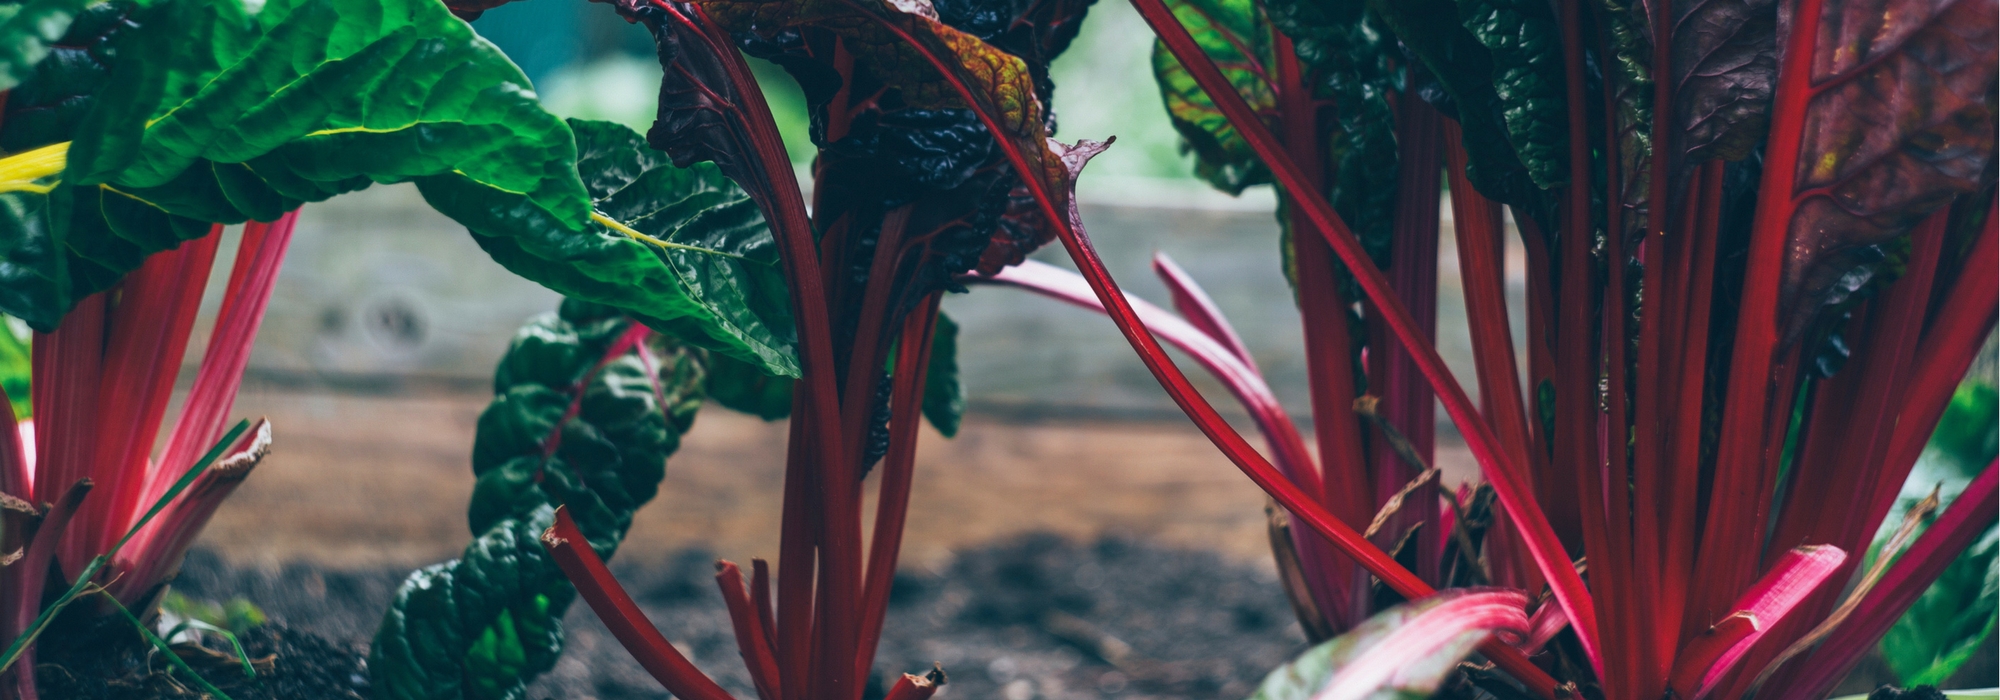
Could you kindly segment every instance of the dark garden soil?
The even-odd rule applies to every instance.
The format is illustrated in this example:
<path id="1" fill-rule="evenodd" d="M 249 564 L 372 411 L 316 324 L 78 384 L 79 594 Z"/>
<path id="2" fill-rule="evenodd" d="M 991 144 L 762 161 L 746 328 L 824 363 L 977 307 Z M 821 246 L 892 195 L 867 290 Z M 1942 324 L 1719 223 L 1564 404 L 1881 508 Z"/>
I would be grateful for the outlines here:
<path id="1" fill-rule="evenodd" d="M 1084 545 L 1045 535 L 1030 535 L 961 553 L 940 572 L 906 572 L 898 577 L 878 660 L 878 682 L 940 663 L 951 677 L 945 697 L 1015 700 L 1077 698 L 1242 698 L 1274 666 L 1303 649 L 1305 643 L 1276 582 L 1257 569 L 1227 563 L 1213 553 L 1173 550 L 1111 538 Z M 362 656 L 386 603 L 407 570 L 335 571 L 297 563 L 273 570 L 230 567 L 212 552 L 191 553 L 175 589 L 193 598 L 221 601 L 240 595 L 263 607 L 272 622 L 243 640 L 264 684 L 247 681 L 232 656 L 193 653 L 198 670 L 234 698 L 350 699 L 370 697 Z M 713 558 L 701 552 L 687 552 L 659 561 L 614 560 L 613 569 L 668 638 L 739 698 L 756 698 L 736 650 L 727 615 L 713 581 Z M 569 647 L 558 667 L 531 686 L 528 699 L 667 698 L 580 601 L 568 615 Z M 132 643 L 114 655 L 49 649 L 39 661 L 45 698 L 199 698 L 132 634 Z"/>
<path id="2" fill-rule="evenodd" d="M 869 698 L 880 698 L 883 681 L 939 663 L 951 677 L 944 698 L 1022 700 L 1182 698 L 1236 700 L 1247 696 L 1269 670 L 1304 649 L 1305 642 L 1276 582 L 1260 569 L 1229 563 L 1212 553 L 1172 549 L 1108 537 L 1085 545 L 1048 535 L 1028 535 L 961 552 L 938 572 L 907 571 L 897 577 Z M 248 680 L 232 654 L 181 647 L 181 655 L 208 680 L 237 700 L 368 700 L 371 696 L 364 661 L 368 641 L 405 570 L 329 570 L 300 562 L 273 569 L 231 567 L 211 550 L 191 552 L 175 589 L 192 598 L 219 602 L 242 596 L 262 607 L 271 621 L 241 638 L 259 676 Z M 692 550 L 654 561 L 614 560 L 612 568 L 654 622 L 673 643 L 739 699 L 756 698 L 737 653 L 727 615 L 713 581 L 713 558 Z M 44 643 L 37 667 L 43 697 L 76 700 L 194 699 L 203 696 L 127 628 L 109 625 L 98 636 Z M 669 697 L 625 652 L 581 601 L 567 616 L 569 645 L 557 667 L 530 686 L 528 700 L 615 700 Z M 1861 694 L 1890 676 L 1870 658 L 1841 691 Z M 1974 663 L 1947 687 L 1990 686 L 1992 664 Z"/>

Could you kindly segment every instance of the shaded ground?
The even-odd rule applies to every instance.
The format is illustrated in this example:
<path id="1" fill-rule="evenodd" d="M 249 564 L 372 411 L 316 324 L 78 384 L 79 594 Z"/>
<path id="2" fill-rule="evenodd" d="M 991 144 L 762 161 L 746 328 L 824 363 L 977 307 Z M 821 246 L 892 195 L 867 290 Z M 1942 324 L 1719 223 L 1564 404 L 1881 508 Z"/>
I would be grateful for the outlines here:
<path id="1" fill-rule="evenodd" d="M 1275 582 L 1260 568 L 1231 564 L 1214 553 L 1174 549 L 1108 537 L 1085 544 L 1046 534 L 1030 534 L 962 552 L 939 569 L 905 571 L 896 581 L 869 699 L 879 699 L 883 681 L 940 663 L 952 677 L 943 697 L 1029 700 L 1173 698 L 1231 700 L 1246 697 L 1269 670 L 1303 650 L 1305 642 Z M 336 570 L 298 563 L 275 568 L 234 567 L 210 549 L 191 552 L 176 589 L 194 598 L 220 601 L 241 595 L 263 607 L 272 621 L 243 639 L 263 681 L 244 681 L 233 658 L 220 653 L 186 654 L 204 676 L 241 700 L 367 700 L 371 695 L 361 658 L 390 596 L 407 571 L 399 568 Z M 621 557 L 611 566 L 662 634 L 738 698 L 756 698 L 738 655 L 727 613 L 713 582 L 713 556 L 699 550 L 658 558 Z M 119 653 L 103 655 L 103 641 L 45 649 L 39 667 L 45 697 L 84 700 L 200 697 L 184 681 L 171 679 L 160 656 L 140 647 L 128 628 L 108 646 Z M 529 687 L 529 700 L 613 700 L 668 698 L 581 602 L 567 614 L 568 649 L 555 669 Z M 1993 683 L 1992 640 L 1982 656 L 1945 687 L 1988 687 Z M 1872 658 L 1836 694 L 1865 693 L 1891 676 Z"/>
<path id="2" fill-rule="evenodd" d="M 1107 538 L 1085 545 L 1048 535 L 1029 535 L 963 553 L 937 572 L 909 571 L 898 579 L 880 652 L 878 674 L 920 671 L 937 661 L 951 674 L 949 698 L 1242 698 L 1274 666 L 1302 649 L 1304 642 L 1276 584 L 1256 569 L 1228 563 L 1212 553 L 1170 549 Z M 404 570 L 324 570 L 299 563 L 275 569 L 234 568 L 209 550 L 191 554 L 177 589 L 195 598 L 223 599 L 240 594 L 264 607 L 274 623 L 323 636 L 352 656 L 361 653 Z M 660 560 L 621 556 L 612 566 L 661 631 L 705 670 L 740 698 L 755 698 L 736 650 L 727 615 L 713 582 L 713 559 L 703 552 L 686 552 Z M 667 697 L 580 602 L 568 615 L 569 647 L 558 667 L 532 687 L 528 697 L 564 700 Z"/>

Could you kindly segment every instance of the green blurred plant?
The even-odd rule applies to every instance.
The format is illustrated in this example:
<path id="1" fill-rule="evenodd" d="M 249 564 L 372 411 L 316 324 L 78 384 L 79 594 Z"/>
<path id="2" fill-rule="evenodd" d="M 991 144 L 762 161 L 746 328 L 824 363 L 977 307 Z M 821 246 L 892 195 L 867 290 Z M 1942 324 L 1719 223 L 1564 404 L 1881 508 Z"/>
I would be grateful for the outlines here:
<path id="1" fill-rule="evenodd" d="M 1970 548 L 1953 561 L 1938 579 L 1893 626 L 1877 646 L 1901 686 L 1940 685 L 1971 660 L 2000 623 L 2000 530 L 1989 527 Z M 1958 388 L 1905 489 L 1899 512 L 1936 486 L 1948 497 L 1955 497 L 1976 474 L 2000 453 L 2000 391 L 1983 379 L 1972 379 Z"/>
<path id="2" fill-rule="evenodd" d="M 0 388 L 4 390 L 11 404 L 16 422 L 32 418 L 32 404 L 30 398 L 31 364 L 31 329 L 22 320 L 9 316 L 0 316 Z"/>

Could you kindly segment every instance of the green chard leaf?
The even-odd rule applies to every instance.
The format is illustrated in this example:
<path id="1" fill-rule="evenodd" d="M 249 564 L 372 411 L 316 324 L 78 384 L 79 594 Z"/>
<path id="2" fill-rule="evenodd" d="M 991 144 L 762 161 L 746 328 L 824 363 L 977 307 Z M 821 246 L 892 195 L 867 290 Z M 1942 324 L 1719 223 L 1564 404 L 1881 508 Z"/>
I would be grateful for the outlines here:
<path id="1" fill-rule="evenodd" d="M 1457 0 L 1460 16 L 1465 29 L 1491 52 L 1493 65 L 1492 86 L 1499 103 L 1508 139 L 1536 185 L 1546 190 L 1565 184 L 1568 177 L 1568 125 L 1562 51 L 1559 28 L 1551 5 L 1544 0 Z"/>
<path id="2" fill-rule="evenodd" d="M 19 89 L 29 103 L 72 118 L 10 123 L 0 136 L 11 148 L 71 138 L 61 175 L 0 190 L 0 214 L 12 219 L 0 247 L 0 309 L 47 331 L 80 296 L 107 288 L 150 255 L 208 233 L 212 224 L 274 219 L 289 209 L 378 183 L 415 182 L 433 207 L 467 225 L 483 248 L 512 271 L 572 297 L 615 305 L 658 329 L 782 375 L 797 375 L 783 285 L 761 217 L 741 192 L 709 168 L 673 169 L 627 129 L 606 124 L 571 125 L 544 111 L 520 69 L 441 4 L 424 0 L 272 0 L 252 16 L 238 0 L 166 0 L 139 10 L 105 4 L 78 23 L 74 42 Z"/>
<path id="3" fill-rule="evenodd" d="M 699 163 L 684 169 L 673 166 L 667 154 L 651 149 L 635 131 L 609 122 L 572 120 L 578 154 L 576 166 L 600 219 L 579 232 L 539 209 L 510 206 L 506 194 L 453 181 L 425 181 L 418 184 L 434 207 L 468 226 L 483 249 L 508 269 L 566 294 L 623 308 L 656 329 L 757 366 L 770 375 L 797 376 L 792 319 L 774 241 L 755 202 L 712 163 Z"/>
<path id="4" fill-rule="evenodd" d="M 49 46 L 48 57 L 32 66 L 9 91 L 4 110 L 4 121 L 0 121 L 0 152 L 17 153 L 71 139 L 78 123 L 94 102 L 94 95 L 106 86 L 115 54 L 115 40 L 123 33 L 137 29 L 132 19 L 137 9 L 134 3 L 120 1 L 92 4 L 79 13 L 59 40 Z"/>
<path id="5" fill-rule="evenodd" d="M 1216 188 L 1234 195 L 1253 185 L 1271 183 L 1271 175 L 1248 144 L 1163 43 L 1155 41 L 1152 59 L 1154 74 L 1173 125 L 1184 139 L 1183 150 L 1195 155 L 1196 174 Z M 1252 0 L 1169 0 L 1168 5 L 1252 108 L 1271 121 L 1277 98 L 1270 78 L 1274 67 L 1270 26 L 1260 5 Z"/>
<path id="6" fill-rule="evenodd" d="M 2000 531 L 1990 526 L 1982 536 L 1951 562 L 1935 582 L 1912 605 L 1877 645 L 1884 659 L 1904 687 L 1941 684 L 1969 661 L 2000 622 L 2000 551 Z M 1926 492 L 1941 485 L 1948 499 L 1995 459 L 2000 432 L 1995 417 L 2000 414 L 2000 396 L 1992 385 L 1974 378 L 1959 386 L 1934 432 L 1923 457 L 1904 488 L 1905 497 L 1888 522 L 1897 522 L 1908 507 L 1911 492 Z M 1877 552 L 1889 535 L 1885 530 L 1873 547 Z"/>
<path id="7" fill-rule="evenodd" d="M 554 505 L 566 505 L 599 555 L 609 557 L 622 540 L 635 510 L 656 495 L 667 457 L 676 450 L 701 403 L 707 353 L 655 333 L 639 348 L 618 349 L 615 344 L 635 323 L 612 307 L 569 299 L 558 313 L 537 318 L 519 331 L 495 374 L 496 397 L 479 419 L 472 460 L 477 479 L 467 517 L 475 538 L 460 558 L 414 572 L 400 588 L 375 638 L 368 662 L 378 698 L 483 700 L 520 697 L 527 682 L 553 667 L 564 641 L 560 620 L 575 594 L 537 539 L 552 522 Z"/>
<path id="8" fill-rule="evenodd" d="M 958 325 L 948 316 L 939 311 L 925 376 L 926 383 L 922 406 L 923 416 L 946 438 L 956 437 L 965 409 L 965 398 L 956 358 Z"/>
<path id="9" fill-rule="evenodd" d="M 1953 562 L 1890 629 L 1878 644 L 1885 661 L 1904 687 L 1941 684 L 1972 658 L 2000 622 L 2000 555 L 2000 530 L 1990 528 Z"/>
<path id="10" fill-rule="evenodd" d="M 1424 67 L 1444 99 L 1432 101 L 1460 124 L 1469 161 L 1468 175 L 1475 187 L 1490 199 L 1541 213 L 1547 206 L 1545 194 L 1518 152 L 1504 112 L 1511 106 L 1501 101 L 1495 86 L 1508 67 L 1498 65 L 1493 51 L 1462 24 L 1439 19 L 1460 16 L 1455 0 L 1368 0 L 1368 5 L 1407 50 Z"/>

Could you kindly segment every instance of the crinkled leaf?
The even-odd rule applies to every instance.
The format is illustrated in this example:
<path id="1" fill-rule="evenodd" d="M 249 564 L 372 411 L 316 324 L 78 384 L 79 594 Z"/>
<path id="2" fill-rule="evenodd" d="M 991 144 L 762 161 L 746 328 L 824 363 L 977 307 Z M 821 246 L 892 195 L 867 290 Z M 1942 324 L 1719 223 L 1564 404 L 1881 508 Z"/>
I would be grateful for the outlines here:
<path id="1" fill-rule="evenodd" d="M 1270 173 L 1245 140 L 1163 43 L 1155 40 L 1152 55 L 1153 73 L 1171 120 L 1183 140 L 1183 150 L 1194 155 L 1197 175 L 1219 190 L 1238 195 L 1249 186 L 1272 182 Z M 1170 0 L 1168 6 L 1247 103 L 1270 122 L 1278 99 L 1271 79 L 1275 68 L 1271 28 L 1260 4 L 1251 0 Z"/>
<path id="2" fill-rule="evenodd" d="M 1952 198 L 1988 186 L 1995 143 L 1995 79 L 2000 67 L 1995 7 L 1990 0 L 1960 0 L 1936 4 L 1914 0 L 1857 0 L 1826 5 L 1813 55 L 1811 81 L 1797 81 L 1808 94 L 1793 190 L 1781 287 L 1779 329 L 1787 343 L 1798 338 L 1842 279 L 1876 260 L 1869 248 L 1899 237 Z"/>
<path id="3" fill-rule="evenodd" d="M 1492 83 L 1509 141 L 1535 184 L 1547 190 L 1567 183 L 1568 126 L 1560 33 L 1552 6 L 1545 0 L 1457 0 L 1462 25 L 1491 52 L 1493 67 Z"/>
<path id="4" fill-rule="evenodd" d="M 968 109 L 950 80 L 964 84 L 983 111 L 994 117 L 1004 133 L 996 135 L 1010 141 L 1020 152 L 1062 212 L 1073 192 L 1070 174 L 1049 144 L 1045 110 L 1037 95 L 1034 72 L 1023 59 L 942 22 L 929 3 L 874 0 L 704 0 L 697 4 L 725 29 L 771 39 L 785 32 L 813 28 L 841 37 L 848 51 L 873 65 L 876 78 L 906 107 L 918 109 Z M 948 81 L 925 56 L 939 57 L 951 75 Z M 897 35 L 906 34 L 914 44 Z"/>
<path id="5" fill-rule="evenodd" d="M 468 545 L 460 558 L 414 571 L 397 590 L 371 647 L 368 667 L 374 696 L 396 700 L 431 700 L 435 698 L 507 698 L 507 685 L 552 667 L 562 648 L 561 614 L 574 598 L 574 591 L 538 544 L 539 532 L 553 523 L 553 509 L 544 505 L 518 520 L 510 518 L 492 528 Z"/>
<path id="6" fill-rule="evenodd" d="M 496 397 L 480 418 L 472 454 L 476 482 L 468 518 L 476 537 L 460 558 L 414 572 L 397 593 L 371 648 L 370 672 L 377 697 L 493 699 L 520 697 L 526 683 L 553 666 L 563 644 L 561 617 L 575 593 L 535 538 L 553 522 L 553 505 L 565 504 L 600 555 L 609 556 L 622 539 L 635 510 L 655 495 L 666 462 L 700 406 L 705 354 L 656 334 L 643 349 L 629 348 L 607 357 L 634 322 L 609 307 L 568 300 L 560 313 L 537 318 L 519 331 L 496 373 Z"/>
<path id="7" fill-rule="evenodd" d="M 746 52 L 784 65 L 806 92 L 813 119 L 812 139 L 821 149 L 815 165 L 817 219 L 827 223 L 827 239 L 848 246 L 842 278 L 855 290 L 868 283 L 879 226 L 893 208 L 913 206 L 901 240 L 923 242 L 903 252 L 903 260 L 917 261 L 917 268 L 897 281 L 899 298 L 955 287 L 951 277 L 975 268 L 988 271 L 1019 262 L 1026 253 L 1046 243 L 1051 234 L 1030 211 L 1015 208 L 1028 195 L 979 117 L 970 109 L 926 107 L 906 100 L 904 82 L 913 74 L 895 54 L 868 50 L 828 27 L 797 25 L 778 32 L 737 31 L 735 37 Z M 1045 105 L 1054 91 L 1047 64 L 1069 46 L 1092 0 L 1029 2 L 1021 0 L 954 0 L 935 5 L 939 21 L 1021 61 L 1039 99 Z M 1044 112 L 1044 128 L 1052 134 L 1054 125 Z"/>
<path id="8" fill-rule="evenodd" d="M 1460 23 L 1444 20 L 1460 16 L 1454 0 L 1368 0 L 1368 6 L 1390 28 L 1403 47 L 1416 58 L 1436 81 L 1440 109 L 1460 122 L 1469 159 L 1468 174 L 1475 187 L 1490 199 L 1539 212 L 1545 206 L 1541 190 L 1512 146 L 1503 116 L 1504 106 L 1495 89 L 1496 67 L 1494 54 Z"/>
<path id="9" fill-rule="evenodd" d="M 577 138 L 567 124 L 542 110 L 517 67 L 441 6 L 421 0 L 300 0 L 267 4 L 253 19 L 236 0 L 173 0 L 135 15 L 141 29 L 120 29 L 110 74 L 73 136 L 64 183 L 50 194 L 48 234 L 77 257 L 59 256 L 35 269 L 48 284 L 16 295 L 46 308 L 8 308 L 39 326 L 50 326 L 76 295 L 105 287 L 151 254 L 207 232 L 207 223 L 272 219 L 287 209 L 380 182 L 415 181 L 434 207 L 471 227 L 482 246 L 509 269 L 568 295 L 613 304 L 695 343 L 757 363 L 776 373 L 797 373 L 790 355 L 789 320 L 770 262 L 770 245 L 754 207 L 733 205 L 742 195 L 714 174 L 652 175 L 648 185 L 603 203 L 619 173 L 597 173 L 598 168 L 633 166 L 633 155 L 603 155 L 579 164 Z M 592 209 L 606 206 L 652 213 L 638 228 L 651 236 L 730 255 L 651 249 L 595 222 Z M 643 143 L 620 137 L 587 137 L 605 148 L 644 151 Z M 596 191 L 586 190 L 578 169 L 595 179 Z M 663 167 L 663 159 L 648 157 L 645 168 Z"/>
<path id="10" fill-rule="evenodd" d="M 576 149 L 564 123 L 540 109 L 526 80 L 505 56 L 438 4 L 411 0 L 300 0 L 270 2 L 252 19 L 235 0 L 173 0 L 140 14 L 141 29 L 122 42 L 111 82 L 77 132 L 65 180 L 79 186 L 106 186 L 180 214 L 222 222 L 272 218 L 290 208 L 371 182 L 398 182 L 421 178 L 464 180 L 465 185 L 513 193 L 576 229 L 590 217 L 587 200 L 570 166 Z"/>
<path id="11" fill-rule="evenodd" d="M 758 89 L 753 82 L 747 85 L 734 80 L 723 52 L 729 47 L 691 19 L 694 13 L 684 5 L 662 8 L 645 2 L 623 1 L 615 3 L 628 18 L 644 22 L 652 31 L 664 74 L 658 100 L 658 115 L 646 138 L 651 146 L 668 154 L 681 167 L 710 161 L 774 216 L 777 183 L 770 176 L 770 168 L 784 167 L 786 163 L 762 163 L 746 105 L 750 98 L 741 91 Z"/>
<path id="12" fill-rule="evenodd" d="M 1374 616 L 1343 635 L 1312 648 L 1269 674 L 1249 700 L 1318 700 L 1337 681 L 1344 698 L 1367 698 L 1371 700 L 1427 699 L 1465 656 L 1497 629 L 1521 633 L 1528 622 L 1522 610 L 1527 598 L 1519 592 L 1488 589 L 1448 589 L 1428 598 L 1396 606 Z"/>
<path id="13" fill-rule="evenodd" d="M 1747 157 L 1762 140 L 1768 126 L 1770 105 L 1776 82 L 1778 58 L 1777 45 L 1778 4 L 1777 0 L 1707 0 L 1670 4 L 1675 28 L 1670 48 L 1675 124 L 1683 166 L 1712 158 L 1739 160 Z"/>
<path id="14" fill-rule="evenodd" d="M 436 4 L 419 0 L 316 0 L 268 3 L 252 18 L 238 0 L 172 0 L 132 12 L 109 4 L 86 15 L 73 45 L 43 63 L 19 90 L 25 101 L 9 111 L 9 146 L 70 137 L 66 169 L 43 214 L 58 255 L 41 272 L 54 288 L 32 292 L 42 307 L 7 309 L 46 330 L 78 295 L 106 287 L 148 255 L 207 232 L 207 223 L 271 220 L 289 209 L 378 182 L 449 179 L 467 187 L 509 192 L 508 207 L 546 211 L 580 229 L 589 219 L 588 199 L 567 164 L 574 160 L 574 142 L 563 123 L 540 108 L 522 75 L 507 58 Z"/>
<path id="15" fill-rule="evenodd" d="M 965 409 L 964 393 L 955 354 L 959 326 L 941 311 L 937 317 L 926 375 L 926 383 L 921 413 L 945 437 L 956 437 Z"/>
<path id="16" fill-rule="evenodd" d="M 694 248 L 659 247 L 594 222 L 578 232 L 535 209 L 507 209 L 504 197 L 449 181 L 419 183 L 434 206 L 466 224 L 484 250 L 509 269 L 560 291 L 627 310 L 656 329 L 756 365 L 770 373 L 795 376 L 798 372 L 792 349 L 794 330 L 772 238 L 755 203 L 712 164 L 677 168 L 629 129 L 613 123 L 573 120 L 580 172 L 595 209 L 611 220 L 668 245 Z"/>

